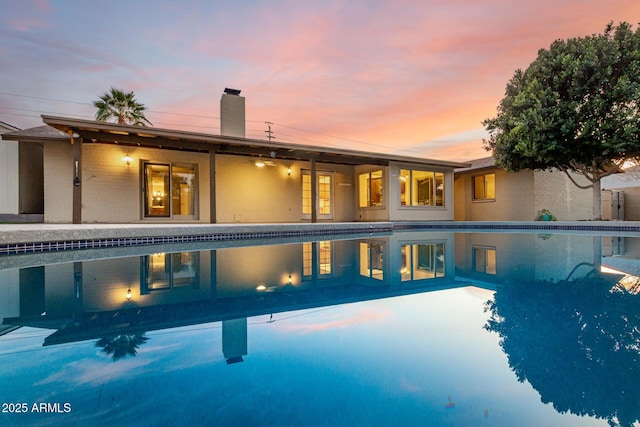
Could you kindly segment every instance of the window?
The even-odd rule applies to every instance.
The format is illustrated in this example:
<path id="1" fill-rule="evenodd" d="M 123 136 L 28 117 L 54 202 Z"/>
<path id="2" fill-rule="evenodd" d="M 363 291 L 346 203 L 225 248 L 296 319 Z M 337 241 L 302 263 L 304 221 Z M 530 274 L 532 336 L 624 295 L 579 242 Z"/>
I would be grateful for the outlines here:
<path id="1" fill-rule="evenodd" d="M 472 256 L 473 268 L 475 272 L 483 273 L 492 275 L 496 275 L 496 249 L 492 247 L 472 247 Z"/>
<path id="2" fill-rule="evenodd" d="M 384 246 L 380 243 L 376 243 L 360 242 L 360 274 L 363 276 L 379 280 L 383 280 L 384 276 Z"/>
<path id="3" fill-rule="evenodd" d="M 142 267 L 142 294 L 147 294 L 156 291 L 169 290 L 182 287 L 199 288 L 199 252 L 183 252 L 169 254 L 161 253 L 141 257 Z"/>
<path id="4" fill-rule="evenodd" d="M 318 202 L 317 209 L 318 218 L 323 219 L 332 219 L 333 179 L 333 172 L 318 172 L 316 185 Z M 312 213 L 311 176 L 310 171 L 303 170 L 301 175 L 302 181 L 302 214 L 303 218 L 310 218 Z"/>
<path id="5" fill-rule="evenodd" d="M 359 207 L 372 207 L 383 206 L 383 170 L 378 170 L 358 175 L 359 199 Z"/>
<path id="6" fill-rule="evenodd" d="M 445 276 L 445 272 L 444 243 L 430 243 L 428 244 L 421 244 L 405 245 L 401 246 L 401 258 L 402 262 L 401 273 L 401 281 L 429 279 Z"/>
<path id="7" fill-rule="evenodd" d="M 178 218 L 183 219 L 187 217 L 196 218 L 196 184 L 197 180 L 196 165 L 180 165 L 144 163 L 144 217 L 151 217 Z"/>
<path id="8" fill-rule="evenodd" d="M 400 182 L 401 206 L 444 206 L 444 173 L 428 171 L 400 169 Z"/>
<path id="9" fill-rule="evenodd" d="M 495 173 L 488 173 L 488 174 L 473 176 L 473 200 L 495 200 Z"/>

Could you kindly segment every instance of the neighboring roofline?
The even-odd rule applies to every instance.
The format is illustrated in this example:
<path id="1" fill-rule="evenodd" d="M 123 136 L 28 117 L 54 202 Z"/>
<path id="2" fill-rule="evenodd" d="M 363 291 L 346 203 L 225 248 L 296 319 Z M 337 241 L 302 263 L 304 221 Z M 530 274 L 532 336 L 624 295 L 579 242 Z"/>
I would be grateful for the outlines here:
<path id="1" fill-rule="evenodd" d="M 7 132 L 0 135 L 3 140 L 19 141 L 24 142 L 37 142 L 68 141 L 70 140 L 69 136 L 50 126 L 46 125 L 42 125 L 40 126 L 11 132 Z"/>
<path id="2" fill-rule="evenodd" d="M 5 122 L 1 121 L 0 122 L 0 126 L 7 128 L 10 131 L 8 132 L 18 131 L 21 129 Z"/>
<path id="3" fill-rule="evenodd" d="M 491 155 L 487 157 L 471 160 L 469 161 L 467 167 L 456 169 L 454 171 L 455 174 L 479 171 L 487 169 L 495 169 L 500 167 L 495 164 L 495 161 Z"/>
<path id="4" fill-rule="evenodd" d="M 141 145 L 158 148 L 190 149 L 197 151 L 210 151 L 220 154 L 231 154 L 269 157 L 273 151 L 276 158 L 296 160 L 315 160 L 328 163 L 359 164 L 386 164 L 390 161 L 440 167 L 455 168 L 468 167 L 469 163 L 456 162 L 390 154 L 376 153 L 326 147 L 278 142 L 177 130 L 129 125 L 98 121 L 43 115 L 43 122 L 71 136 L 75 134 L 87 140 L 98 142 L 117 141 L 122 144 Z"/>

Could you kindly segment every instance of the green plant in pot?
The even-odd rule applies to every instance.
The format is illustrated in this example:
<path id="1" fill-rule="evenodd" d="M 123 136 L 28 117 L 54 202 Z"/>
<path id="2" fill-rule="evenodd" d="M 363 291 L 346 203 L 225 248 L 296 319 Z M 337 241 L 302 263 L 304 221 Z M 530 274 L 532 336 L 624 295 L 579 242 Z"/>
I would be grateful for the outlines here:
<path id="1" fill-rule="evenodd" d="M 553 221 L 557 220 L 555 216 L 547 209 L 542 209 L 540 212 L 540 216 L 542 221 Z"/>

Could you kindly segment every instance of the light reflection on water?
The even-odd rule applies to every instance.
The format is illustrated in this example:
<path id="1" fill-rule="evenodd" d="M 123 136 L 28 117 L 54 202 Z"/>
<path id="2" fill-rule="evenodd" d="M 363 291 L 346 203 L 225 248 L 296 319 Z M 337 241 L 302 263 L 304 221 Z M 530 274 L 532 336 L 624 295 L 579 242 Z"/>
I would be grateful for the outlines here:
<path id="1" fill-rule="evenodd" d="M 0 312 L 5 333 L 0 336 L 0 402 L 28 404 L 28 413 L 1 413 L 1 425 L 174 425 L 490 425 L 608 425 L 606 420 L 626 426 L 640 418 L 639 331 L 640 322 L 638 296 L 616 284 L 622 277 L 636 277 L 636 239 L 617 240 L 584 236 L 410 232 L 355 240 L 143 254 L 135 257 L 77 261 L 30 268 L 0 270 L 0 291 L 5 299 Z M 35 403 L 46 403 L 62 413 L 34 413 Z M 598 263 L 615 267 L 615 273 L 601 274 Z"/>

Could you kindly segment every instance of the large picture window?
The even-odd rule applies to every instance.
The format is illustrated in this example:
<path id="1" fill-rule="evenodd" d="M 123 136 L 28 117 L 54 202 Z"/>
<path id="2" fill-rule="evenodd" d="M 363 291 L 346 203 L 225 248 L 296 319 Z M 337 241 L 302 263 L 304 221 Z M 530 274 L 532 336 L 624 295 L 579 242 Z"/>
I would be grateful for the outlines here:
<path id="1" fill-rule="evenodd" d="M 473 200 L 495 200 L 495 173 L 488 173 L 488 174 L 473 176 Z"/>
<path id="2" fill-rule="evenodd" d="M 380 170 L 370 172 L 361 174 L 358 177 L 359 199 L 359 207 L 374 207 L 383 206 L 383 171 Z"/>
<path id="3" fill-rule="evenodd" d="M 400 172 L 400 182 L 401 206 L 444 206 L 444 173 L 430 171 L 401 169 Z"/>
<path id="4" fill-rule="evenodd" d="M 197 169 L 196 165 L 177 165 L 153 163 L 144 163 L 144 216 L 148 217 L 181 218 L 196 218 L 196 195 Z"/>

